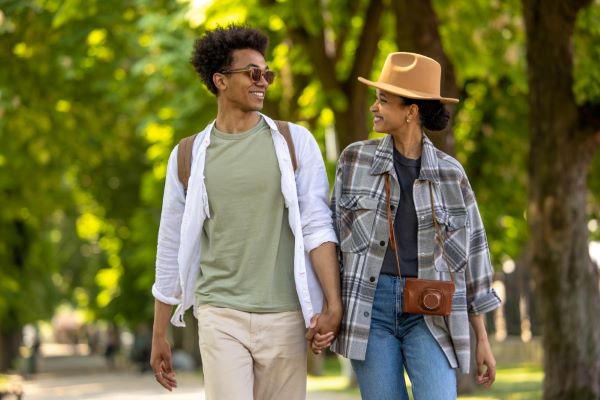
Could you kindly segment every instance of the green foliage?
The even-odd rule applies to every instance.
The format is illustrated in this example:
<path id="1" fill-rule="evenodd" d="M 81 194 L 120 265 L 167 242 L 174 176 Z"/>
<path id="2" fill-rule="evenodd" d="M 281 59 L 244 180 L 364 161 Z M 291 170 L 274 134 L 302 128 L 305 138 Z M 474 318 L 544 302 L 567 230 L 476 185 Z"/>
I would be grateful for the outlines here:
<path id="1" fill-rule="evenodd" d="M 574 68 L 575 82 L 574 89 L 577 101 L 581 104 L 587 103 L 600 104 L 600 70 L 598 66 L 600 62 L 600 2 L 595 1 L 593 5 L 582 11 L 578 16 L 574 36 L 574 47 L 575 61 Z M 590 198 L 590 217 L 596 220 L 595 228 L 590 231 L 592 240 L 600 240 L 600 230 L 596 224 L 600 219 L 600 153 L 597 153 L 592 162 L 588 178 Z"/>
<path id="2" fill-rule="evenodd" d="M 154 251 L 166 161 L 176 140 L 195 131 L 210 118 L 215 105 L 211 97 L 197 97 L 197 80 L 186 62 L 194 35 L 185 18 L 185 9 L 175 3 L 102 1 L 92 2 L 40 2 L 31 1 L 1 6 L 0 43 L 1 59 L 10 61 L 0 72 L 0 188 L 3 200 L 0 224 L 3 240 L 0 248 L 2 300 L 0 304 L 0 324 L 18 326 L 37 319 L 49 317 L 58 301 L 65 298 L 88 310 L 90 318 L 105 318 L 131 322 L 149 318 L 150 312 L 140 313 L 140 304 L 152 304 L 148 281 L 152 280 L 154 263 L 147 254 Z M 146 234 L 143 239 L 132 233 L 132 227 Z M 208 112 L 198 117 L 198 109 Z"/>
<path id="3" fill-rule="evenodd" d="M 577 100 L 580 103 L 588 102 L 593 103 L 600 103 L 600 71 L 598 67 L 600 64 L 600 3 L 596 0 L 593 5 L 579 13 L 576 24 L 574 36 L 574 52 L 575 58 L 574 69 L 575 83 L 574 88 Z"/>

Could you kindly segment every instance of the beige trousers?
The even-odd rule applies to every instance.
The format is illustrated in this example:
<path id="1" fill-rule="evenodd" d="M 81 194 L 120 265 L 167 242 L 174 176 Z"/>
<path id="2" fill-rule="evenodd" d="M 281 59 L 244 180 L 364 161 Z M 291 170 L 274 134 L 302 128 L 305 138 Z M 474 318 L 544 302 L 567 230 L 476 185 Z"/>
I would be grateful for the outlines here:
<path id="1" fill-rule="evenodd" d="M 206 396 L 206 400 L 302 400 L 306 399 L 307 354 L 304 336 L 305 329 L 302 313 L 298 311 L 275 313 L 251 313 L 205 305 L 198 308 L 199 340 Z"/>

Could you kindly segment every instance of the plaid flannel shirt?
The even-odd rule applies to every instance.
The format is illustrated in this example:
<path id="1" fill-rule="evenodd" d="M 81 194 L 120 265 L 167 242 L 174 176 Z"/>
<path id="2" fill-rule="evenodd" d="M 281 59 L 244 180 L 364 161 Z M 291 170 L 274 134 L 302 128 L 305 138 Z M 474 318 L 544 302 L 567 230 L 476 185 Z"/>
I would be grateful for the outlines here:
<path id="1" fill-rule="evenodd" d="M 429 185 L 433 188 L 434 213 L 442 235 L 447 260 L 454 272 L 455 291 L 451 316 L 424 316 L 427 325 L 453 367 L 468 373 L 470 360 L 469 325 L 468 315 L 492 311 L 500 305 L 500 299 L 491 287 L 493 274 L 485 232 L 474 195 L 464 170 L 458 161 L 434 147 L 430 140 L 424 134 L 420 174 L 413 186 L 413 194 L 418 222 L 418 273 L 420 279 L 451 280 L 439 241 L 435 240 L 435 230 L 432 216 Z M 400 188 L 393 164 L 393 139 L 387 135 L 381 139 L 363 141 L 352 144 L 342 152 L 337 167 L 334 189 L 331 201 L 335 228 L 339 241 L 343 304 L 345 310 L 339 334 L 332 347 L 333 351 L 352 359 L 364 360 L 370 330 L 372 306 L 379 276 L 389 239 L 384 182 L 385 173 L 390 174 L 392 204 L 399 204 Z"/>

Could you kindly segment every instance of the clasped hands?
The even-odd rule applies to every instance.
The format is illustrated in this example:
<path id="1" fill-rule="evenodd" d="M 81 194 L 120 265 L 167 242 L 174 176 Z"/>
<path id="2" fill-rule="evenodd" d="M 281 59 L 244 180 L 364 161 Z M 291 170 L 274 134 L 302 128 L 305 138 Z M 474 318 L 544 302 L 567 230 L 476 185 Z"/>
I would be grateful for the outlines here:
<path id="1" fill-rule="evenodd" d="M 342 312 L 341 305 L 334 307 L 330 307 L 326 304 L 325 304 L 321 313 L 320 314 L 316 314 L 312 317 L 310 326 L 307 331 L 305 336 L 311 349 L 314 354 L 320 354 L 322 351 L 330 346 L 337 335 L 339 330 L 342 317 Z"/>

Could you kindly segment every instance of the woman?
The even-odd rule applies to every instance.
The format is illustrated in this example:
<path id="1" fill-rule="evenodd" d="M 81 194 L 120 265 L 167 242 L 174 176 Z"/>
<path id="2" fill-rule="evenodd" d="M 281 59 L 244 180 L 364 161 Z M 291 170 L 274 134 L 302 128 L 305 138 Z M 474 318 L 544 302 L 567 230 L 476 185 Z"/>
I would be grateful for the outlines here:
<path id="1" fill-rule="evenodd" d="M 340 332 L 331 349 L 351 359 L 363 399 L 408 399 L 403 370 L 408 373 L 415 399 L 456 399 L 456 367 L 466 374 L 470 369 L 469 321 L 476 335 L 478 383 L 489 387 L 495 379 L 495 361 L 490 349 L 482 314 L 499 307 L 500 300 L 492 288 L 492 272 L 484 229 L 470 184 L 460 163 L 435 147 L 422 130 L 444 130 L 450 117 L 443 104 L 459 100 L 440 96 L 441 66 L 434 60 L 415 53 L 393 53 L 388 56 L 378 81 L 374 82 L 359 77 L 360 82 L 376 88 L 376 99 L 370 110 L 374 116 L 374 131 L 388 134 L 381 139 L 362 141 L 349 146 L 341 153 L 337 169 L 332 204 L 342 259 L 342 297 L 344 304 L 344 315 Z M 403 296 L 407 278 L 414 278 L 454 282 L 454 294 L 446 297 L 452 301 L 450 315 L 427 315 L 406 311 Z"/>

